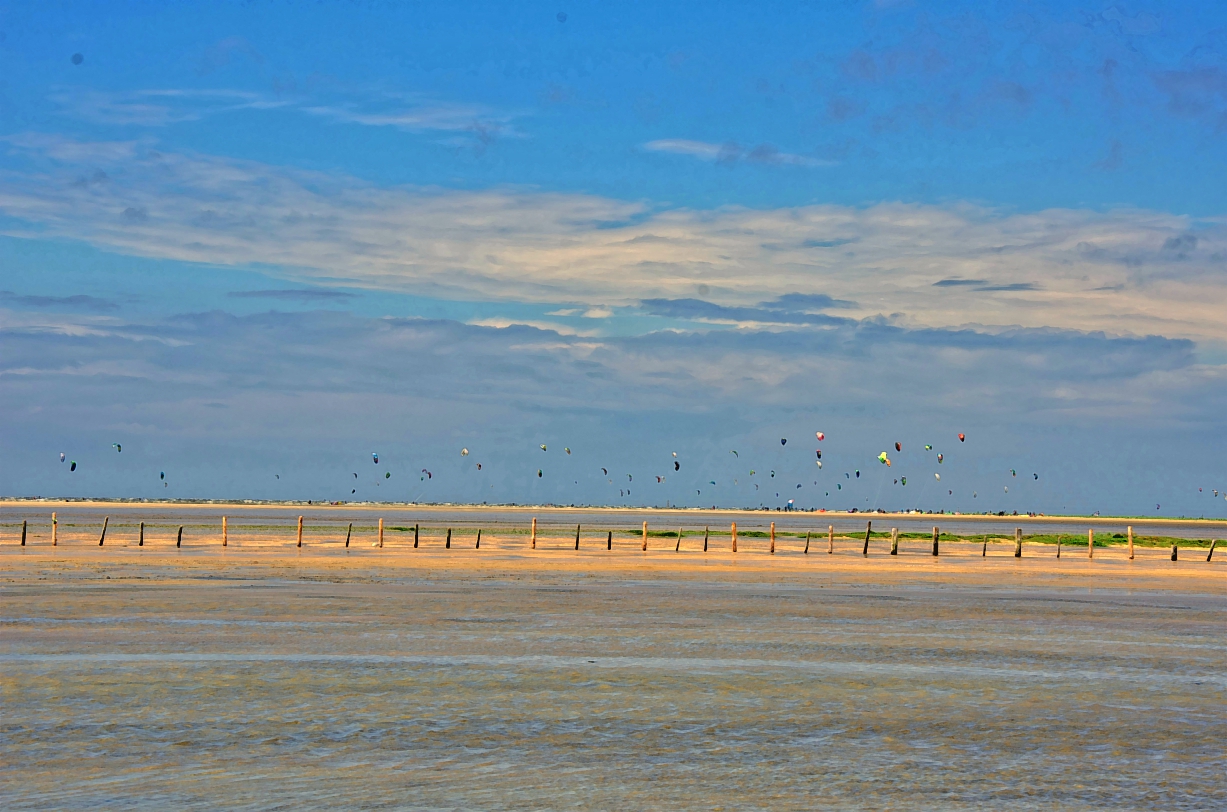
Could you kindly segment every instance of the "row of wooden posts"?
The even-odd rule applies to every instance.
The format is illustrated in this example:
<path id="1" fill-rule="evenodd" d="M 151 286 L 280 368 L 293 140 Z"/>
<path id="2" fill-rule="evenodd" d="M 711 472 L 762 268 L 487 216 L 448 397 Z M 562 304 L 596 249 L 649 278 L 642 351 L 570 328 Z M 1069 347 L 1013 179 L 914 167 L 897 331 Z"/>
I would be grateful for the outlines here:
<path id="1" fill-rule="evenodd" d="M 1015 528 L 1014 558 L 1021 558 L 1023 550 L 1022 528 Z M 935 525 L 932 531 L 932 556 L 939 556 L 940 529 Z M 873 521 L 867 521 L 862 554 L 868 557 Z M 890 555 L 898 555 L 899 529 L 891 528 Z M 1127 526 L 1128 559 L 1134 559 L 1134 543 L 1133 526 Z M 58 545 L 58 519 L 56 513 L 52 513 L 52 546 Z M 536 550 L 538 519 L 532 518 L 530 540 L 531 548 Z M 1088 558 L 1094 558 L 1094 528 L 1087 530 Z M 297 546 L 302 548 L 304 517 L 300 515 L 297 520 Z M 222 516 L 222 547 L 228 546 L 228 518 Z M 737 522 L 731 523 L 731 551 L 737 553 Z M 775 554 L 776 522 L 770 522 L 770 554 Z M 642 551 L 648 550 L 648 524 L 645 520 L 642 525 Z M 378 547 L 384 547 L 384 521 L 381 517 L 378 521 Z M 828 553 L 834 553 L 834 525 L 828 525 Z M 99 547 L 104 544 L 110 517 L 106 515 L 98 543 Z M 144 546 L 145 522 L 139 524 L 138 546 Z M 577 523 L 574 544 L 575 551 L 580 548 L 581 525 Z M 26 547 L 27 521 L 23 520 L 20 545 Z M 807 531 L 803 553 L 809 554 L 812 533 Z M 705 527 L 703 551 L 707 553 L 709 546 L 709 527 Z M 674 551 L 679 551 L 684 529 L 679 527 Z M 353 525 L 351 521 L 347 529 L 345 548 L 350 546 Z M 418 548 L 420 525 L 414 525 L 414 548 Z M 182 546 L 183 525 L 178 527 L 176 547 Z M 447 549 L 451 548 L 452 529 L 448 527 L 445 545 Z M 1206 560 L 1210 562 L 1217 543 L 1215 539 L 1211 544 Z M 1061 557 L 1061 536 L 1057 535 L 1056 558 Z M 1171 549 L 1171 560 L 1178 560 L 1178 547 L 1174 544 Z M 607 550 L 612 550 L 612 530 L 607 532 Z M 478 529 L 475 548 L 480 549 L 482 529 Z M 986 557 L 988 539 L 985 534 L 981 555 Z"/>

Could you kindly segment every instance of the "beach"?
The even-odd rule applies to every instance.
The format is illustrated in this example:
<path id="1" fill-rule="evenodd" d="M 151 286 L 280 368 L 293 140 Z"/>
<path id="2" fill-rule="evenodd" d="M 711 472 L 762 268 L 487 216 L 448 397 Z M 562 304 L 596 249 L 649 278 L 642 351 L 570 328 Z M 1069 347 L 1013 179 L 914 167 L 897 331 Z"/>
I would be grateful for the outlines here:
<path id="1" fill-rule="evenodd" d="M 50 544 L 49 510 L 28 514 L 27 546 L 16 544 L 11 505 L 0 546 L 0 638 L 4 707 L 0 801 L 10 809 L 124 807 L 166 808 L 389 807 L 575 808 L 1204 809 L 1227 805 L 1221 770 L 1227 727 L 1223 629 L 1227 622 L 1223 554 L 1189 546 L 1172 562 L 1168 548 L 1138 546 L 1131 561 L 1121 545 L 1081 548 L 1027 543 L 1018 559 L 1011 539 L 944 539 L 936 558 L 927 538 L 905 537 L 891 556 L 888 539 L 874 536 L 864 555 L 865 517 L 845 517 L 830 553 L 826 518 L 813 515 L 809 554 L 794 516 L 743 516 L 737 554 L 728 527 L 704 531 L 692 521 L 680 540 L 653 515 L 645 553 L 639 515 L 612 513 L 587 529 L 572 515 L 540 510 L 535 550 L 528 512 L 509 523 L 482 511 L 435 509 L 428 521 L 380 510 L 325 514 L 288 506 L 251 512 L 227 506 L 226 547 L 214 515 L 196 508 L 103 506 L 110 523 L 102 546 L 95 513 L 58 505 L 56 547 Z M 769 552 L 771 520 L 779 522 L 775 553 Z M 296 515 L 306 516 L 300 548 Z"/>

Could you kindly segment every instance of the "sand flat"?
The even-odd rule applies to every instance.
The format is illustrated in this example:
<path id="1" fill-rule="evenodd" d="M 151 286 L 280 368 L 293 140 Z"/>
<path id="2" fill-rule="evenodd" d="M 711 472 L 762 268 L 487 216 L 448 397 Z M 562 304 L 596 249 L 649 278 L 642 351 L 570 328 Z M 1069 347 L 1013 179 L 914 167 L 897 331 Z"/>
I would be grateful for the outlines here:
<path id="1" fill-rule="evenodd" d="M 1204 809 L 1227 806 L 1222 769 L 1227 726 L 1226 566 L 1193 550 L 1171 563 L 1167 550 L 1106 548 L 1088 562 L 1085 548 L 1029 547 L 1015 560 L 1012 545 L 950 542 L 934 560 L 924 542 L 909 539 L 894 558 L 875 537 L 868 559 L 850 535 L 827 555 L 825 537 L 803 554 L 800 539 L 742 539 L 734 556 L 724 535 L 701 553 L 702 538 L 650 538 L 646 555 L 627 531 L 606 552 L 605 533 L 585 535 L 578 553 L 561 525 L 541 533 L 534 551 L 520 528 L 501 532 L 454 532 L 451 551 L 433 528 L 414 550 L 410 533 L 385 529 L 385 547 L 365 524 L 347 551 L 333 526 L 305 533 L 303 549 L 283 525 L 237 527 L 225 548 L 203 532 L 176 550 L 166 528 L 149 528 L 142 548 L 125 525 L 100 548 L 92 528 L 0 548 L 0 658 L 4 673 L 0 803 L 6 808 L 148 807 L 247 808 L 332 806 L 570 808 Z"/>

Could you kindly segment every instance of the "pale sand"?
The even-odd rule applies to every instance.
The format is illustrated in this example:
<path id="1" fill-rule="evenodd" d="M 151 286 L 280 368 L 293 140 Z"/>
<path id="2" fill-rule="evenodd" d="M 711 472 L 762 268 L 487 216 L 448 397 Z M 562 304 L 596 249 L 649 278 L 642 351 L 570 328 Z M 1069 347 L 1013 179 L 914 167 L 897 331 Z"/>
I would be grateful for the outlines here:
<path id="1" fill-rule="evenodd" d="M 829 556 L 824 535 L 803 555 L 800 540 L 744 538 L 733 556 L 726 531 L 704 556 L 701 536 L 650 539 L 648 554 L 625 532 L 607 553 L 604 532 L 585 533 L 577 554 L 572 530 L 551 525 L 531 551 L 525 533 L 482 532 L 482 550 L 473 550 L 475 530 L 456 531 L 450 552 L 434 527 L 415 551 L 411 534 L 386 530 L 382 550 L 367 519 L 345 551 L 344 526 L 307 527 L 299 550 L 292 527 L 233 527 L 226 549 L 212 526 L 185 532 L 185 549 L 173 548 L 174 528 L 159 520 L 142 549 L 126 522 L 99 548 L 96 527 L 61 527 L 60 546 L 51 549 L 41 527 L 23 551 L 7 534 L 0 549 L 1 805 L 5 808 L 148 807 L 162 808 L 388 807 L 577 808 L 1207 809 L 1227 807 L 1223 770 L 1227 723 L 1225 549 L 1206 564 L 1204 550 L 1186 550 L 1175 563 L 1163 549 L 1099 548 L 1088 562 L 1085 548 L 1031 545 L 1015 560 L 1012 544 L 944 543 L 936 560 L 923 540 L 907 539 L 893 558 L 880 538 L 862 558 L 860 539 L 843 538 Z"/>

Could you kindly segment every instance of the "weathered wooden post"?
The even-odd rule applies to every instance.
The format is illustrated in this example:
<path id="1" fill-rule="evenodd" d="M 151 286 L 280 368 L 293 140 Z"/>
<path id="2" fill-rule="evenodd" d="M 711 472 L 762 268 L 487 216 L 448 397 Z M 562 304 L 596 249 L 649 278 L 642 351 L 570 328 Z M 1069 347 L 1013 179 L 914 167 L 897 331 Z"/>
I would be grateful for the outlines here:
<path id="1" fill-rule="evenodd" d="M 57 515 L 54 511 L 52 514 L 52 546 L 58 546 L 58 522 Z"/>
<path id="2" fill-rule="evenodd" d="M 581 525 L 577 523 L 577 526 L 575 538 L 575 550 L 579 550 L 580 539 Z"/>
<path id="3" fill-rule="evenodd" d="M 348 526 L 347 530 L 347 534 L 345 542 L 345 547 L 349 549 L 352 533 L 352 521 Z"/>
<path id="4" fill-rule="evenodd" d="M 1218 541 L 1217 539 L 1212 540 L 1207 557 L 1206 561 L 1210 562 Z"/>
<path id="5" fill-rule="evenodd" d="M 449 527 L 447 530 L 445 545 L 445 549 L 450 549 L 451 543 L 452 529 Z"/>
<path id="6" fill-rule="evenodd" d="M 937 557 L 939 554 L 939 528 L 934 525 L 932 536 L 932 556 Z"/>
<path id="7" fill-rule="evenodd" d="M 26 546 L 27 534 L 27 520 L 23 520 L 22 526 L 21 539 L 20 546 Z"/>
<path id="8" fill-rule="evenodd" d="M 735 521 L 731 525 L 732 552 L 735 553 L 737 552 L 737 525 Z"/>
<path id="9" fill-rule="evenodd" d="M 181 548 L 183 530 L 183 526 L 179 526 L 178 530 L 176 546 L 177 548 Z"/>
<path id="10" fill-rule="evenodd" d="M 833 554 L 833 542 L 834 538 L 833 525 L 828 525 L 828 554 Z"/>
<path id="11" fill-rule="evenodd" d="M 898 538 L 899 532 L 898 528 L 891 528 L 891 542 L 890 555 L 894 556 L 898 556 Z"/>
<path id="12" fill-rule="evenodd" d="M 1060 560 L 1061 554 L 1061 547 L 1062 537 L 1059 533 L 1057 536 L 1056 549 L 1056 558 Z"/>
<path id="13" fill-rule="evenodd" d="M 642 525 L 642 551 L 647 551 L 648 547 L 648 524 L 645 520 Z"/>
<path id="14" fill-rule="evenodd" d="M 531 532 L 531 549 L 536 549 L 537 525 L 537 520 L 535 517 L 532 519 Z"/>
<path id="15" fill-rule="evenodd" d="M 480 549 L 481 535 L 482 531 L 479 527 L 476 540 L 475 549 Z"/>
<path id="16" fill-rule="evenodd" d="M 1134 560 L 1134 550 L 1133 529 L 1132 525 L 1127 527 L 1128 549 L 1128 556 L 1129 560 Z"/>
<path id="17" fill-rule="evenodd" d="M 771 521 L 770 526 L 770 554 L 774 555 L 775 551 L 775 535 L 776 523 Z"/>
<path id="18" fill-rule="evenodd" d="M 1171 551 L 1171 561 L 1178 561 L 1178 548 L 1176 544 L 1173 544 Z"/>
<path id="19" fill-rule="evenodd" d="M 107 529 L 109 522 L 109 515 L 104 518 L 104 523 L 98 544 L 99 546 L 103 546 Z"/>
<path id="20" fill-rule="evenodd" d="M 300 515 L 297 520 L 297 547 L 302 548 L 303 524 L 303 516 Z"/>
<path id="21" fill-rule="evenodd" d="M 1088 532 L 1088 558 L 1093 558 L 1094 538 L 1094 529 L 1089 527 Z"/>
<path id="22" fill-rule="evenodd" d="M 419 544 L 419 534 L 420 524 L 415 523 L 414 534 L 414 548 L 418 548 Z"/>
<path id="23" fill-rule="evenodd" d="M 1018 558 L 1022 558 L 1022 528 L 1015 528 L 1015 546 L 1014 557 Z"/>
<path id="24" fill-rule="evenodd" d="M 612 550 L 612 532 L 610 529 L 607 536 L 607 550 Z"/>
<path id="25" fill-rule="evenodd" d="M 811 531 L 807 531 L 807 532 L 804 550 L 804 554 L 808 554 L 810 545 Z"/>
<path id="26" fill-rule="evenodd" d="M 139 524 L 139 535 L 138 546 L 143 547 L 144 541 L 144 526 L 145 524 L 142 520 Z"/>
<path id="27" fill-rule="evenodd" d="M 227 516 L 222 516 L 222 529 L 223 533 L 222 538 L 222 546 L 226 548 L 228 541 L 228 529 Z M 301 516 L 299 521 L 301 527 Z"/>
<path id="28" fill-rule="evenodd" d="M 863 556 L 867 557 L 871 533 L 872 521 L 867 521 L 867 527 L 864 541 L 863 550 Z"/>
<path id="29" fill-rule="evenodd" d="M 378 547 L 383 549 L 384 543 L 384 519 L 380 518 L 378 521 Z"/>
<path id="30" fill-rule="evenodd" d="M 683 530 L 680 526 L 677 535 L 677 541 L 675 545 L 675 552 L 680 552 L 680 543 L 683 534 Z"/>
<path id="31" fill-rule="evenodd" d="M 985 534 L 983 538 L 982 553 L 982 557 L 986 557 L 987 547 L 987 534 Z"/>
<path id="32" fill-rule="evenodd" d="M 703 551 L 706 552 L 708 551 L 709 526 L 705 526 L 705 530 Z"/>

